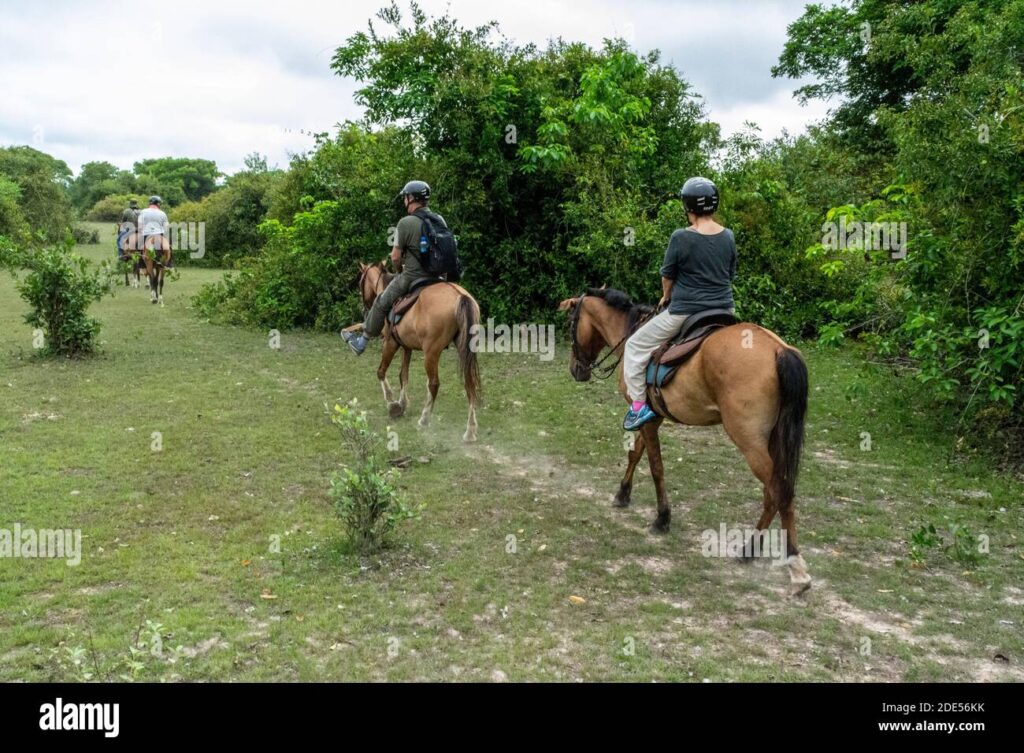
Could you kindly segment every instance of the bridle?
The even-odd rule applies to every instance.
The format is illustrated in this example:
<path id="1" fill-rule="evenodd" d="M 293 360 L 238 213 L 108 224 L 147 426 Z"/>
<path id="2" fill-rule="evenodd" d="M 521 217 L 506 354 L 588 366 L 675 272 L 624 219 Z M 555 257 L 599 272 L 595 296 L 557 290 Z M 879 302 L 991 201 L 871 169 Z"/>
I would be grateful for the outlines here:
<path id="1" fill-rule="evenodd" d="M 577 339 L 577 329 L 584 298 L 586 297 L 586 292 L 577 297 L 577 302 L 569 318 L 569 330 L 573 356 L 577 363 L 583 364 L 593 377 L 599 380 L 607 379 L 614 374 L 622 360 L 624 352 L 619 352 L 619 350 L 625 342 L 635 331 L 638 326 L 650 318 L 651 314 L 646 315 L 638 320 L 635 326 L 629 329 L 620 341 L 599 360 L 587 360 L 582 356 Z M 606 361 L 618 352 L 618 355 L 611 364 L 605 365 Z"/>
<path id="2" fill-rule="evenodd" d="M 378 296 L 383 290 L 382 283 L 385 275 L 385 271 L 382 265 L 378 262 L 366 267 L 360 274 L 357 285 L 363 310 L 364 317 L 368 314 L 369 308 L 365 302 L 366 298 L 363 286 L 368 272 L 372 269 L 379 267 L 381 273 L 374 287 L 373 293 Z"/>

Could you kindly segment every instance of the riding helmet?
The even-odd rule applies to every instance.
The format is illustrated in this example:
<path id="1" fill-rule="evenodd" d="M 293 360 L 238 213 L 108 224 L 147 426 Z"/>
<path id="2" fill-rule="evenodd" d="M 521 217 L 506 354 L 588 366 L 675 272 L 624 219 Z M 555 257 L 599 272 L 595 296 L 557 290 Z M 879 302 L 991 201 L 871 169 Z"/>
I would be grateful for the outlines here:
<path id="1" fill-rule="evenodd" d="M 149 203 L 159 205 L 162 203 L 161 197 L 157 195 L 154 195 L 149 197 Z"/>
<path id="2" fill-rule="evenodd" d="M 680 195 L 686 211 L 698 215 L 705 215 L 714 213 L 719 205 L 719 195 L 718 190 L 714 183 L 708 179 L 701 177 L 694 177 L 687 180 L 680 191 Z"/>
<path id="3" fill-rule="evenodd" d="M 408 182 L 399 193 L 399 197 L 410 196 L 415 200 L 425 203 L 429 200 L 431 192 L 430 186 L 425 181 L 414 180 Z"/>

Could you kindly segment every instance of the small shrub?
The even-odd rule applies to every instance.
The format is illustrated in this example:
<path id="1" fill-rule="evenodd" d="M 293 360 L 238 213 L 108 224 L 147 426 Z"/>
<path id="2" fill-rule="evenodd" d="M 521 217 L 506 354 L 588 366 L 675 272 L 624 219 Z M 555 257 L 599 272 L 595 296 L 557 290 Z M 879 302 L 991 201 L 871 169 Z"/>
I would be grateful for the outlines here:
<path id="1" fill-rule="evenodd" d="M 29 251 L 22 250 L 0 239 L 0 266 L 6 266 L 17 281 L 17 290 L 32 309 L 24 318 L 26 323 L 42 330 L 45 335 L 40 349 L 43 354 L 76 357 L 93 353 L 101 323 L 87 315 L 88 306 L 113 292 L 112 269 L 107 263 L 94 269 L 85 258 L 71 252 L 69 244 Z M 26 271 L 23 277 L 18 277 L 18 269 Z"/>
<path id="2" fill-rule="evenodd" d="M 397 487 L 398 471 L 389 465 L 383 439 L 370 429 L 365 411 L 358 411 L 355 399 L 345 406 L 335 405 L 330 420 L 339 429 L 343 446 L 352 456 L 352 461 L 343 473 L 332 478 L 330 494 L 343 525 L 347 544 L 352 550 L 361 554 L 375 553 L 385 546 L 387 537 L 401 521 L 417 517 L 420 509 L 407 504 Z"/>
<path id="3" fill-rule="evenodd" d="M 75 245 L 95 245 L 100 243 L 100 236 L 98 230 L 77 225 L 72 227 L 72 239 Z"/>

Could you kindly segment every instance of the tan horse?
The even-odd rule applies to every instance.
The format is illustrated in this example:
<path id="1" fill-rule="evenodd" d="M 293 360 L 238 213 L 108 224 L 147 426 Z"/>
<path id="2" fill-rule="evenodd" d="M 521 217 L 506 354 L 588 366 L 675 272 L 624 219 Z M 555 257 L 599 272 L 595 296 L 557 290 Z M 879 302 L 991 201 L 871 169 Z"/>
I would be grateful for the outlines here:
<path id="1" fill-rule="evenodd" d="M 647 453 L 657 497 L 657 517 L 650 529 L 656 533 L 668 532 L 672 512 L 667 497 L 658 431 L 665 418 L 688 425 L 706 426 L 721 424 L 763 486 L 763 512 L 755 528 L 761 538 L 778 512 L 785 535 L 786 559 L 796 594 L 805 592 L 812 582 L 798 548 L 793 498 L 803 440 L 809 376 L 802 355 L 771 331 L 750 323 L 740 323 L 712 332 L 695 355 L 681 367 L 672 381 L 662 389 L 668 416 L 650 403 L 660 417 L 643 425 L 628 453 L 627 467 L 614 503 L 618 507 L 629 506 L 634 472 L 642 456 Z M 636 305 L 621 291 L 589 289 L 584 295 L 562 301 L 558 309 L 570 312 L 571 343 L 570 372 L 577 381 L 590 380 L 598 355 L 608 346 L 619 359 L 626 339 L 654 311 L 648 306 Z M 753 535 L 743 552 L 745 561 L 751 559 L 761 548 Z M 619 367 L 619 388 L 625 398 L 629 400 Z"/>
<path id="2" fill-rule="evenodd" d="M 402 317 L 393 333 L 390 322 L 385 325 L 382 334 L 383 341 L 382 356 L 377 373 L 392 419 L 403 415 L 409 404 L 407 395 L 408 375 L 412 350 L 424 351 L 428 388 L 427 399 L 418 423 L 422 429 L 428 426 L 439 388 L 438 366 L 442 351 L 454 341 L 459 359 L 459 368 L 469 405 L 467 424 L 463 441 L 476 442 L 476 405 L 481 384 L 476 353 L 470 346 L 473 326 L 480 326 L 480 309 L 474 298 L 462 286 L 445 282 L 430 285 L 423 290 L 415 304 Z M 383 261 L 370 265 L 360 263 L 358 287 L 364 308 L 368 310 L 377 296 L 385 289 L 393 276 L 386 272 Z M 400 374 L 400 395 L 396 402 L 386 373 L 399 348 L 403 350 Z"/>

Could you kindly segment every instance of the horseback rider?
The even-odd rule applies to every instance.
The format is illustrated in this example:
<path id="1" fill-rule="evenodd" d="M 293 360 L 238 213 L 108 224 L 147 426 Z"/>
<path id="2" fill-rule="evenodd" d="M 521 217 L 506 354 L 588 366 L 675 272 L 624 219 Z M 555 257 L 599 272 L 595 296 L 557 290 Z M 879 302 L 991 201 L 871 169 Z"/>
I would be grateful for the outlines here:
<path id="1" fill-rule="evenodd" d="M 716 185 L 706 178 L 694 177 L 686 181 L 680 192 L 690 227 L 677 230 L 672 234 L 661 269 L 663 294 L 658 309 L 668 306 L 635 332 L 626 342 L 623 359 L 623 376 L 631 403 L 623 424 L 624 429 L 632 431 L 658 416 L 647 404 L 646 368 L 654 352 L 679 332 L 688 316 L 709 309 L 735 309 L 731 284 L 736 272 L 737 254 L 733 232 L 717 223 L 713 216 L 719 205 L 719 195 Z"/>
<path id="2" fill-rule="evenodd" d="M 366 350 L 368 338 L 380 336 L 387 314 L 398 299 L 408 293 L 417 282 L 438 276 L 424 270 L 420 254 L 425 251 L 427 242 L 422 220 L 414 215 L 418 210 L 427 208 L 431 192 L 430 186 L 423 181 L 412 180 L 403 187 L 397 198 L 404 203 L 406 214 L 397 224 L 395 245 L 391 252 L 391 259 L 397 273 L 383 292 L 376 297 L 367 315 L 360 334 L 342 330 L 341 335 L 355 354 L 360 355 Z M 446 227 L 443 217 L 435 214 Z"/>
<path id="3" fill-rule="evenodd" d="M 162 200 L 160 196 L 154 195 L 149 198 L 149 206 L 141 212 L 138 218 L 138 224 L 141 228 L 143 240 L 143 248 L 148 249 L 153 248 L 158 252 L 167 251 L 169 256 L 164 268 L 173 268 L 173 263 L 170 254 L 170 243 L 167 237 L 169 222 L 167 215 L 161 208 Z M 149 239 L 153 239 L 152 246 Z"/>
<path id="4" fill-rule="evenodd" d="M 131 199 L 128 206 L 123 210 L 118 227 L 118 231 L 116 244 L 118 261 L 122 261 L 125 259 L 124 252 L 124 244 L 126 239 L 137 232 L 138 228 L 138 221 L 140 212 L 137 200 Z"/>

